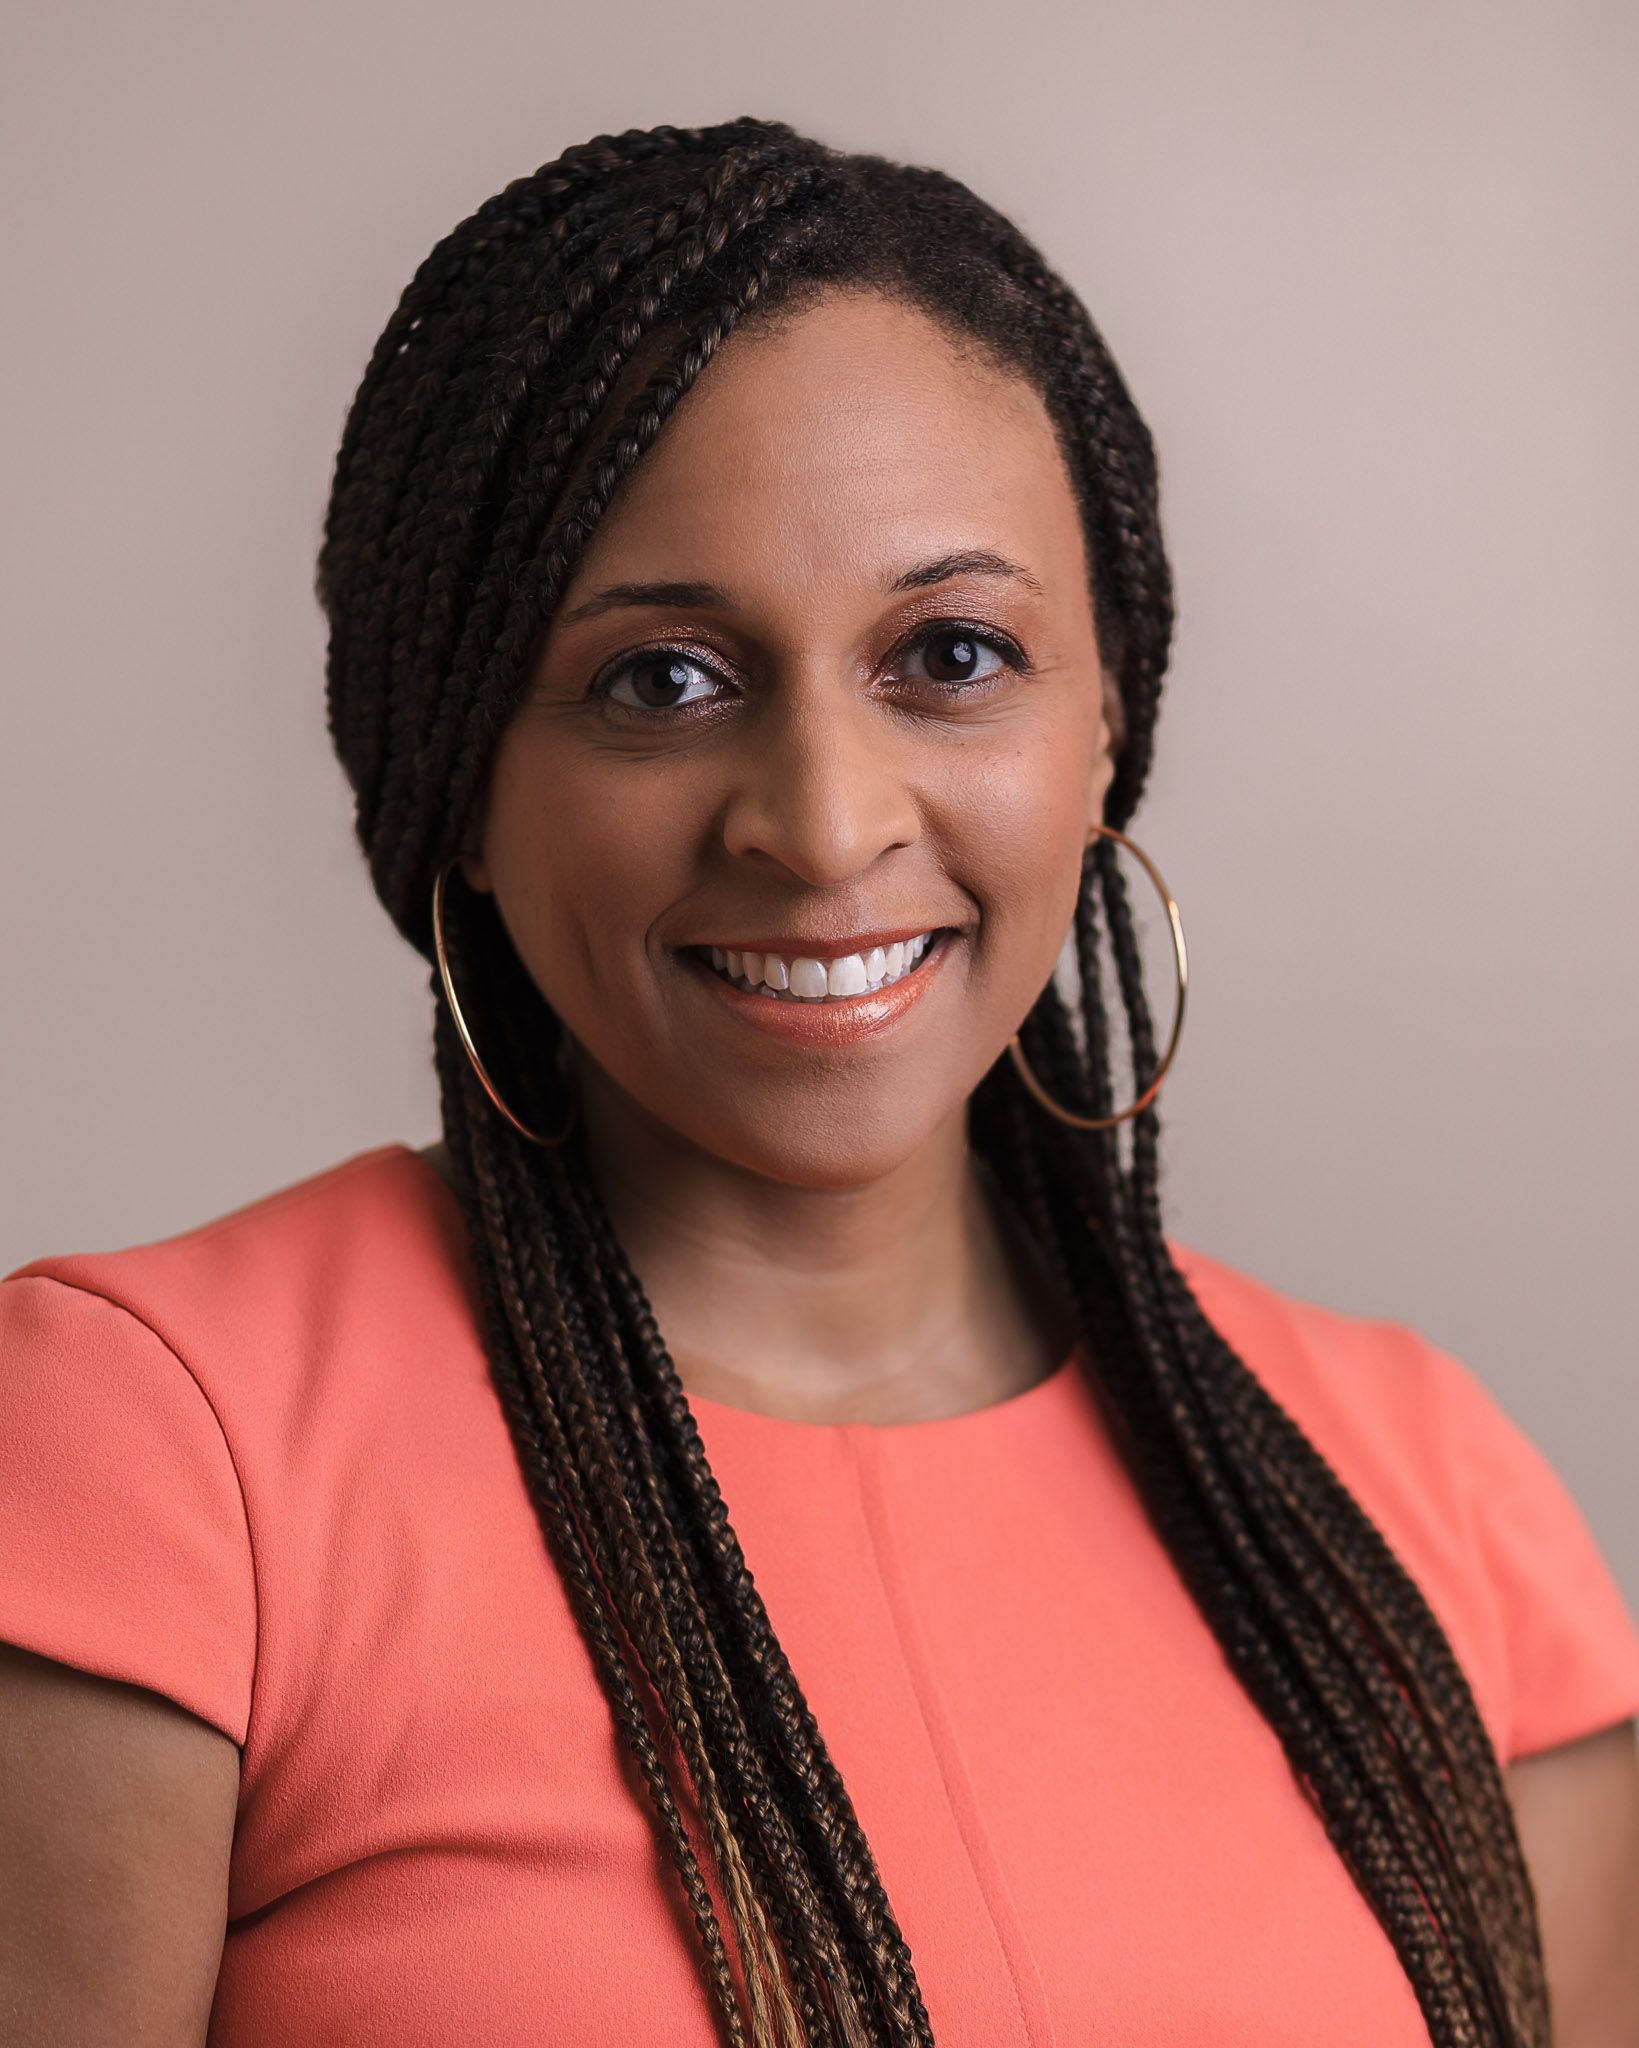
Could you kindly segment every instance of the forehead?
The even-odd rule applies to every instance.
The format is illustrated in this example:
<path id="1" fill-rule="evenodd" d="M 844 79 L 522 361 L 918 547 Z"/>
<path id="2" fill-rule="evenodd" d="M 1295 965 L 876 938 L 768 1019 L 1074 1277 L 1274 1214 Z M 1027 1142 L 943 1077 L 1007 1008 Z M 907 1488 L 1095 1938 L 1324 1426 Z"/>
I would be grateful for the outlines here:
<path id="1" fill-rule="evenodd" d="M 1067 548 L 1079 556 L 1081 533 L 1069 482 L 1045 404 L 1024 378 L 996 366 L 919 310 L 875 292 L 831 291 L 818 303 L 733 333 L 701 373 L 599 522 L 564 601 L 592 579 L 653 568 L 660 552 L 669 573 L 721 568 L 725 555 L 749 566 L 777 551 L 788 575 L 799 567 L 879 578 L 883 563 L 950 545 L 987 544 L 1034 555 L 1047 568 Z"/>

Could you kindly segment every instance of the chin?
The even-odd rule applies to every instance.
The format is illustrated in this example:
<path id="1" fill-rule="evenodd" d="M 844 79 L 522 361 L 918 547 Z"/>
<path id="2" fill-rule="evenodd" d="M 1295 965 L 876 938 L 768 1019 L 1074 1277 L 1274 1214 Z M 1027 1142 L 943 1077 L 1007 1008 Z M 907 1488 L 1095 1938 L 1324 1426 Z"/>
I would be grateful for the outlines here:
<path id="1" fill-rule="evenodd" d="M 783 1126 L 777 1142 L 771 1142 L 767 1126 L 735 1120 L 731 1129 L 715 1123 L 708 1131 L 693 1126 L 685 1135 L 700 1149 L 744 1171 L 780 1185 L 814 1190 L 859 1188 L 885 1177 L 914 1156 L 930 1135 L 925 1123 L 862 1112 L 837 1105 L 794 1104 L 777 1113 Z"/>

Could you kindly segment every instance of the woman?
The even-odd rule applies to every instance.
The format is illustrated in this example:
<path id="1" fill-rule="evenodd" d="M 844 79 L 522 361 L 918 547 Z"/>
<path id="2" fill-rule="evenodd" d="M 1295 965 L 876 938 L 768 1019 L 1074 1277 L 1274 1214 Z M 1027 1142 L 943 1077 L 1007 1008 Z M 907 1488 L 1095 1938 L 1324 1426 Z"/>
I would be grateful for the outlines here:
<path id="1" fill-rule="evenodd" d="M 320 565 L 334 733 L 381 901 L 432 967 L 443 1141 L 371 1150 L 165 1244 L 33 1262 L 0 1285 L 9 1392 L 5 1715 L 35 1761 L 6 1795 L 6 1862 L 31 1902 L 16 1997 L 53 2038 L 260 2043 L 617 2043 L 1546 2042 L 1551 1988 L 1562 2042 L 1613 2040 L 1636 1987 L 1615 1940 L 1633 1906 L 1639 1635 L 1570 1497 L 1467 1369 L 1410 1330 L 1300 1303 L 1162 1233 L 1155 1098 L 1183 1016 L 1182 926 L 1172 1040 L 1156 1046 L 1119 856 L 1145 781 L 1173 618 L 1150 438 L 1083 306 L 1014 227 L 957 183 L 749 120 L 597 138 L 488 201 L 428 257 L 379 342 L 344 430 Z M 1098 963 L 1108 943 L 1131 1056 L 1125 1091 Z"/>

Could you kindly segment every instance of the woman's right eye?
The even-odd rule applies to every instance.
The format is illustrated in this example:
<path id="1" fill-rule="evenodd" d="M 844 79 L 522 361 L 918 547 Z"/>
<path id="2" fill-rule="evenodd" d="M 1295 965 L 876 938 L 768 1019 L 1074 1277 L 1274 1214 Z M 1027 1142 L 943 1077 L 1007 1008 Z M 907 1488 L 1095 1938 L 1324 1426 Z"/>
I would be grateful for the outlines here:
<path id="1" fill-rule="evenodd" d="M 692 709 L 695 705 L 711 701 L 711 689 L 721 680 L 698 660 L 677 650 L 658 649 L 627 657 L 606 671 L 593 685 L 593 694 L 626 710 L 653 713 Z"/>

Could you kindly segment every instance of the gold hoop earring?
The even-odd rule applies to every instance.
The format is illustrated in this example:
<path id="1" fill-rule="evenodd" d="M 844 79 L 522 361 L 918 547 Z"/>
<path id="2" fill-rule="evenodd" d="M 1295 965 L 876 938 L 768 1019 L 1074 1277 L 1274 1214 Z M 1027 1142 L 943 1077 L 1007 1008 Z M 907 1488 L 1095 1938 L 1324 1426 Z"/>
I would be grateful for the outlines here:
<path id="1" fill-rule="evenodd" d="M 576 1103 L 572 1097 L 568 1115 L 561 1130 L 554 1136 L 542 1136 L 525 1125 L 507 1106 L 487 1074 L 472 1038 L 453 985 L 444 939 L 443 897 L 447 877 L 456 862 L 452 860 L 439 870 L 434 882 L 432 901 L 432 921 L 436 955 L 443 991 L 459 1036 L 477 1078 L 492 1104 L 521 1135 L 542 1148 L 549 1149 L 561 1144 L 567 1139 L 575 1119 Z"/>
<path id="2" fill-rule="evenodd" d="M 1187 984 L 1187 958 L 1184 935 L 1178 907 L 1154 863 L 1135 843 L 1114 828 L 1099 823 L 1089 832 L 1088 846 L 1100 833 L 1111 837 L 1135 855 L 1151 877 L 1166 904 L 1175 954 L 1177 1004 L 1171 1035 L 1155 1075 L 1139 1098 L 1128 1108 L 1112 1117 L 1087 1118 L 1063 1109 L 1046 1091 L 1029 1068 L 1017 1033 L 1009 1039 L 1008 1050 L 1024 1084 L 1035 1100 L 1063 1123 L 1087 1131 L 1109 1128 L 1137 1114 L 1154 1099 L 1172 1062 L 1179 1040 L 1184 1019 Z"/>

